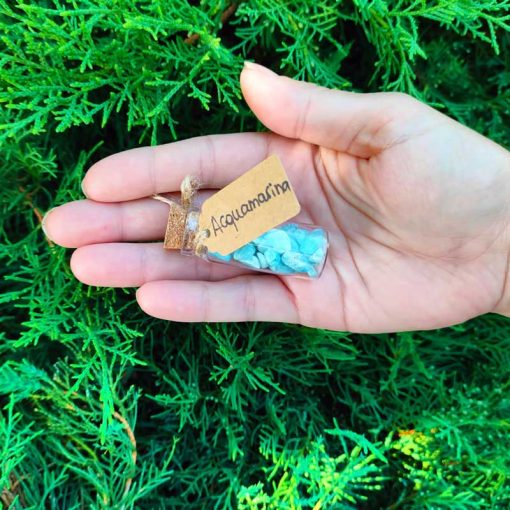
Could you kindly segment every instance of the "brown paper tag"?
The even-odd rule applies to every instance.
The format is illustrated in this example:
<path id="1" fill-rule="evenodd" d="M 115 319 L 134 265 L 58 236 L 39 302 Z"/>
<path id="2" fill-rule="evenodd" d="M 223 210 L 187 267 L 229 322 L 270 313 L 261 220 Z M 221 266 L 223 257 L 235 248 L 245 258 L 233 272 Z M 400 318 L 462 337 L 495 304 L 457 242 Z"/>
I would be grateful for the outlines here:
<path id="1" fill-rule="evenodd" d="M 300 210 L 300 206 L 284 169 L 278 157 L 274 154 L 219 191 L 203 203 L 199 221 L 199 230 L 209 230 L 209 237 L 202 242 L 210 251 L 217 252 L 223 255 L 227 255 L 261 235 L 265 232 L 298 214 Z"/>

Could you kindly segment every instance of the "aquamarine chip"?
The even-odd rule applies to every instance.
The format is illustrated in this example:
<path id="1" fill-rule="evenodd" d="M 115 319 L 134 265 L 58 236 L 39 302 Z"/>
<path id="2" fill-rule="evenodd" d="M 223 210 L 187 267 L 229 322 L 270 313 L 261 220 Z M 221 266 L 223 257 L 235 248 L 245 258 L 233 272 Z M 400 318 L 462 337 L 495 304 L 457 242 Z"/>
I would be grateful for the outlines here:
<path id="1" fill-rule="evenodd" d="M 280 261 L 281 257 L 282 256 L 275 251 L 270 249 L 268 249 L 264 252 L 264 256 L 268 265 L 273 270 L 273 266 L 278 264 Z"/>
<path id="2" fill-rule="evenodd" d="M 257 249 L 263 253 L 268 249 L 272 249 L 278 253 L 283 253 L 287 251 L 291 250 L 291 242 L 289 236 L 285 231 L 276 229 L 271 229 L 254 240 L 253 242 L 257 247 Z"/>
<path id="3" fill-rule="evenodd" d="M 309 260 L 314 264 L 321 264 L 323 261 L 326 254 L 325 249 L 325 247 L 320 247 L 320 248 L 316 250 L 313 254 L 309 256 Z"/>
<path id="4" fill-rule="evenodd" d="M 292 268 L 281 262 L 279 262 L 279 263 L 273 266 L 272 271 L 279 274 L 287 275 L 294 274 L 296 271 L 292 269 Z"/>
<path id="5" fill-rule="evenodd" d="M 260 252 L 258 252 L 257 251 L 256 256 L 258 259 L 260 264 L 260 268 L 263 269 L 267 268 L 268 267 L 268 263 L 266 258 L 265 255 Z"/>
<path id="6" fill-rule="evenodd" d="M 310 262 L 308 257 L 299 252 L 290 251 L 282 255 L 282 262 L 296 272 L 303 273 L 308 273 L 308 271 L 312 270 L 313 266 Z"/>
<path id="7" fill-rule="evenodd" d="M 285 231 L 290 235 L 292 236 L 297 230 L 302 230 L 296 224 L 292 223 L 288 223 L 280 226 L 278 228 Z"/>
<path id="8" fill-rule="evenodd" d="M 211 258 L 219 261 L 230 262 L 232 258 L 241 264 L 252 269 L 268 270 L 274 273 L 283 275 L 300 274 L 307 275 L 313 278 L 317 277 L 326 257 L 327 245 L 327 234 L 323 229 L 317 228 L 311 231 L 306 228 L 301 228 L 298 224 L 290 223 L 271 229 L 251 242 L 243 246 L 229 255 L 225 256 L 221 255 L 217 252 L 210 252 Z"/>
<path id="9" fill-rule="evenodd" d="M 248 260 L 255 256 L 256 251 L 257 251 L 254 245 L 250 243 L 249 243 L 234 251 L 233 256 L 234 259 L 240 262 L 243 262 L 244 260 Z"/>
<path id="10" fill-rule="evenodd" d="M 294 251 L 300 251 L 300 245 L 299 243 L 293 235 L 291 233 L 290 237 L 291 245 L 291 250 Z"/>
<path id="11" fill-rule="evenodd" d="M 306 229 L 301 228 L 297 228 L 292 231 L 292 237 L 295 242 L 301 247 L 301 246 L 306 239 L 308 232 Z"/>
<path id="12" fill-rule="evenodd" d="M 314 267 L 313 267 L 306 273 L 312 278 L 316 278 L 318 276 L 318 272 L 316 268 Z"/>
<path id="13" fill-rule="evenodd" d="M 326 235 L 324 230 L 320 229 L 315 229 L 306 236 L 300 244 L 300 250 L 302 254 L 309 256 L 313 254 L 319 249 L 325 247 L 326 243 Z"/>
<path id="14" fill-rule="evenodd" d="M 261 269 L 261 265 L 259 260 L 257 256 L 252 256 L 251 258 L 245 259 L 241 262 L 248 267 L 255 269 Z"/>

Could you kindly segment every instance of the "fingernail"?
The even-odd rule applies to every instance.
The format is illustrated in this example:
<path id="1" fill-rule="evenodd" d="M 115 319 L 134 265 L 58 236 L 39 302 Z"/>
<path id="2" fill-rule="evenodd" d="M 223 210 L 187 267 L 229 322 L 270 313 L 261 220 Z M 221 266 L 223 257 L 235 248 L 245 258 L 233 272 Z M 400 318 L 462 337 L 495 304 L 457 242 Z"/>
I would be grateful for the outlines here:
<path id="1" fill-rule="evenodd" d="M 87 199 L 88 197 L 88 196 L 84 186 L 85 180 L 86 179 L 83 179 L 80 186 L 81 186 L 81 189 L 83 194 Z"/>
<path id="2" fill-rule="evenodd" d="M 49 238 L 47 231 L 46 224 L 47 219 L 54 209 L 55 208 L 52 208 L 45 214 L 42 220 L 41 225 L 44 235 Z"/>
<path id="3" fill-rule="evenodd" d="M 253 63 L 254 62 L 245 61 L 244 64 L 244 69 L 252 71 L 254 71 L 262 73 L 269 75 L 275 75 L 276 73 L 266 67 L 259 64 Z"/>

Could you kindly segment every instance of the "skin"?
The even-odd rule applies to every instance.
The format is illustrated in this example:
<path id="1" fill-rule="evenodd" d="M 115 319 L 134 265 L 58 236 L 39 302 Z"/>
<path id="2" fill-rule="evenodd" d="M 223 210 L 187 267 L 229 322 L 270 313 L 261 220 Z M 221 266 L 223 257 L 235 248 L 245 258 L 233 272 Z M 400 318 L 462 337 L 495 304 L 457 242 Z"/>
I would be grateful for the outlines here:
<path id="1" fill-rule="evenodd" d="M 510 153 L 496 144 L 409 96 L 393 93 L 359 94 L 332 90 L 278 76 L 260 65 L 247 64 L 241 75 L 242 92 L 249 106 L 272 133 L 248 133 L 200 137 L 152 148 L 144 147 L 113 155 L 91 166 L 82 184 L 87 200 L 69 203 L 51 210 L 43 221 L 46 234 L 55 243 L 76 249 L 70 263 L 76 277 L 87 285 L 138 287 L 136 297 L 142 309 L 152 316 L 175 321 L 282 321 L 338 330 L 377 332 L 435 328 L 454 324 L 490 311 L 510 315 L 510 292 L 507 287 L 510 246 Z M 330 253 L 322 277 L 314 281 L 249 272 L 164 251 L 160 243 L 146 242 L 163 239 L 168 207 L 147 197 L 154 193 L 176 192 L 186 174 L 196 174 L 207 189 L 218 190 L 271 154 L 279 154 L 303 208 L 298 220 L 319 224 L 330 231 Z"/>

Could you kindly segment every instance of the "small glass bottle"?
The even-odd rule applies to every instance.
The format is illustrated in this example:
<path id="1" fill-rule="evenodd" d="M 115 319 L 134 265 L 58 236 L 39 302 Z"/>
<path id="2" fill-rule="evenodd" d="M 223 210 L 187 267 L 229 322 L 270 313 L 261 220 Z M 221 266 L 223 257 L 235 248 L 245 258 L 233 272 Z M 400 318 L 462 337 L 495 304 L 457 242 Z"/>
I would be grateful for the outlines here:
<path id="1" fill-rule="evenodd" d="M 189 209 L 184 223 L 183 238 L 181 253 L 187 255 L 197 255 L 211 262 L 216 262 L 277 275 L 294 276 L 305 278 L 318 278 L 323 270 L 326 260 L 329 246 L 328 233 L 324 228 L 312 225 L 289 221 L 270 230 L 226 256 L 208 250 L 201 242 L 200 236 L 206 237 L 207 233 L 198 232 L 200 210 L 196 209 Z"/>

